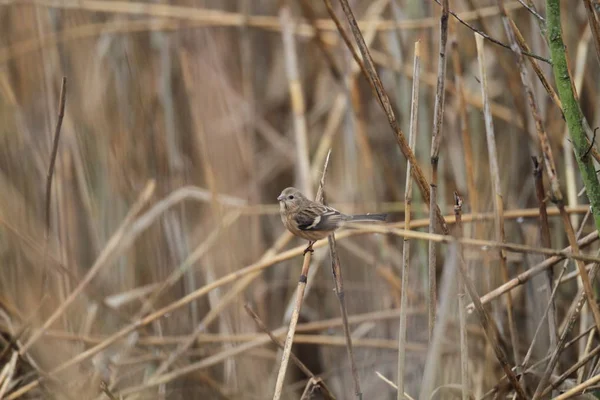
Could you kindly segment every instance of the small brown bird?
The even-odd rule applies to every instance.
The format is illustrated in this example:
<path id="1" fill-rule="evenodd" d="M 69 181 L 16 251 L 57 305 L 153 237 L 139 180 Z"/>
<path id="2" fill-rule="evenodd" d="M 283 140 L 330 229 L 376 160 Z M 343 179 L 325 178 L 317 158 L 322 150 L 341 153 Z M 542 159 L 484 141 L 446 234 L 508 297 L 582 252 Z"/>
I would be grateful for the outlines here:
<path id="1" fill-rule="evenodd" d="M 347 223 L 360 222 L 380 222 L 386 220 L 388 214 L 373 214 L 351 215 L 344 214 L 333 208 L 311 200 L 307 198 L 297 189 L 292 187 L 288 187 L 281 192 L 277 199 L 280 206 L 280 216 L 285 227 L 294 235 L 309 241 L 309 245 L 304 252 L 313 252 L 312 246 L 315 241 L 326 237 L 333 232 Z"/>

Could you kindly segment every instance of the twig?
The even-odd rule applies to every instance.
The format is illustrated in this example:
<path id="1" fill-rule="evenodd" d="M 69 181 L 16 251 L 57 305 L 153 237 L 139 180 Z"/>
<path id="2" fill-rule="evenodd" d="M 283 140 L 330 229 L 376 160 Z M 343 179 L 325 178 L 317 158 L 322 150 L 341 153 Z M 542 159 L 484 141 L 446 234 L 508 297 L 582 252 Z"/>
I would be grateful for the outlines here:
<path id="1" fill-rule="evenodd" d="M 480 35 L 487 40 L 506 49 L 510 49 L 510 46 L 501 42 L 498 40 L 491 37 L 484 32 L 477 29 L 462 19 L 454 12 L 450 11 L 449 13 L 458 21 L 476 34 Z M 528 52 L 523 53 L 528 56 L 544 62 L 548 64 L 552 64 L 550 60 L 535 54 Z M 433 0 L 440 6 L 440 0 Z"/>
<path id="2" fill-rule="evenodd" d="M 294 309 L 290 321 L 282 356 L 282 359 L 279 370 L 276 383 L 273 399 L 278 400 L 281 396 L 289 359 L 294 336 L 302 304 L 307 281 L 308 274 L 310 266 L 311 252 L 304 252 L 304 260 L 296 294 L 296 299 Z M 318 191 L 317 190 L 316 201 L 322 202 L 323 198 L 323 188 L 325 181 L 326 173 L 328 168 L 331 151 L 327 155 Z"/>
<path id="3" fill-rule="evenodd" d="M 533 396 L 534 400 L 539 399 L 544 391 L 549 381 L 551 375 L 558 361 L 558 359 L 564 348 L 569 334 L 577 321 L 580 312 L 586 302 L 587 298 L 585 292 L 580 290 L 578 294 L 578 300 L 575 307 L 567 317 L 567 324 L 561 334 L 556 347 L 552 355 L 540 380 Z M 600 264 L 596 263 L 589 274 L 589 278 L 593 280 L 597 273 Z"/>
<path id="4" fill-rule="evenodd" d="M 471 137 L 469 130 L 469 125 L 468 116 L 465 98 L 465 92 L 463 82 L 462 67 L 460 61 L 458 49 L 458 43 L 456 39 L 451 41 L 452 50 L 452 63 L 455 76 L 455 89 L 457 93 L 462 143 L 464 155 L 468 195 L 467 197 L 471 212 L 479 212 L 478 191 L 475 182 L 475 175 Z"/>
<path id="5" fill-rule="evenodd" d="M 442 0 L 442 13 L 440 19 L 440 46 L 438 62 L 438 70 L 434 111 L 433 131 L 432 133 L 430 159 L 432 171 L 430 184 L 431 190 L 429 213 L 430 222 L 429 225 L 429 233 L 435 233 L 436 221 L 435 209 L 437 202 L 438 169 L 439 155 L 439 151 L 441 140 L 444 114 L 445 96 L 446 67 L 447 63 L 446 52 L 448 32 L 448 13 L 449 9 L 448 0 Z M 437 299 L 436 276 L 436 266 L 437 262 L 435 242 L 431 241 L 428 245 L 428 323 L 429 340 L 433 340 L 433 335 L 435 323 Z"/>
<path id="6" fill-rule="evenodd" d="M 55 164 L 57 156 L 61 130 L 64 115 L 66 100 L 66 85 L 67 79 L 63 76 L 61 84 L 61 88 L 59 102 L 58 116 L 54 132 L 52 150 L 50 157 L 50 161 L 47 174 L 46 185 L 46 193 L 45 202 L 46 206 L 45 210 L 46 226 L 46 238 L 48 237 L 50 228 L 50 214 L 51 202 L 52 180 L 53 177 Z"/>
<path id="7" fill-rule="evenodd" d="M 397 400 L 403 400 L 405 391 L 404 386 L 404 376 L 406 352 L 407 319 L 409 270 L 410 264 L 410 242 L 408 238 L 404 238 L 403 245 L 401 297 L 400 306 L 401 312 L 399 322 L 398 345 L 398 385 Z M 414 149 L 416 144 L 416 136 L 418 129 L 419 88 L 420 64 L 420 41 L 416 41 L 414 47 L 413 84 L 410 117 L 409 140 L 409 146 Z M 411 163 L 407 162 L 406 180 L 405 189 L 405 226 L 410 226 L 412 197 L 412 188 Z"/>

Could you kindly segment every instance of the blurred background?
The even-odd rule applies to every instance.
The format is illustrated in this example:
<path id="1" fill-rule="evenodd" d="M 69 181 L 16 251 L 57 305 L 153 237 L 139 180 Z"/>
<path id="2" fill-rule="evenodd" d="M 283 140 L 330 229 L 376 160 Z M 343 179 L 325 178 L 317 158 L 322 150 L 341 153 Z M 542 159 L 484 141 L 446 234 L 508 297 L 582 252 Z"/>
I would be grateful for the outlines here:
<path id="1" fill-rule="evenodd" d="M 306 243 L 285 233 L 275 199 L 286 186 L 295 186 L 314 198 L 328 149 L 332 150 L 326 185 L 327 202 L 346 213 L 387 212 L 402 227 L 407 165 L 385 115 L 365 78 L 357 67 L 321 1 L 224 1 L 0 0 L 0 278 L 0 368 L 6 365 L 4 395 L 10 398 L 110 398 L 101 390 L 128 398 L 201 399 L 270 399 L 281 354 L 242 307 L 247 302 L 269 328 L 285 336 Z M 396 391 L 375 373 L 396 381 L 403 238 L 391 235 L 371 234 L 339 237 L 338 244 L 359 374 L 365 399 L 396 399 Z M 404 0 L 350 1 L 402 129 L 408 137 L 415 40 L 420 40 L 421 65 L 416 156 L 428 179 L 439 48 L 441 6 L 433 1 Z M 449 21 L 448 64 L 438 183 L 438 203 L 444 215 L 453 215 L 454 191 L 463 197 L 463 214 L 493 212 L 493 200 L 474 33 L 451 16 Z M 485 56 L 504 206 L 506 241 L 540 247 L 532 159 L 542 154 L 512 51 L 486 40 Z M 293 352 L 317 375 L 321 376 L 338 399 L 353 398 L 353 385 L 331 272 L 329 251 L 325 245 L 314 254 Z M 598 125 L 600 70 L 583 1 L 563 2 L 562 22 L 572 75 L 584 113 L 592 129 Z M 418 396 L 427 355 L 427 242 L 414 240 L 412 244 L 409 292 L 406 392 Z M 562 115 L 526 63 L 557 166 L 557 174 L 576 229 L 580 227 L 587 203 Z M 468 315 L 470 388 L 477 399 L 496 385 L 503 374 L 476 318 Z M 519 341 L 516 353 L 524 356 L 546 304 L 536 279 L 511 291 Z M 449 7 L 465 21 L 501 43 L 508 44 L 495 1 L 452 0 Z M 447 313 L 450 323 L 442 341 L 436 385 L 460 383 L 456 293 L 450 295 Z M 480 295 L 505 282 L 496 253 L 470 247 L 465 256 Z M 504 2 L 534 55 L 550 58 L 540 19 L 517 1 Z M 61 80 L 66 77 L 66 104 L 53 171 L 50 203 L 47 197 L 48 174 L 60 106 Z M 299 399 L 309 379 L 290 363 L 283 398 Z M 508 253 L 510 278 L 544 260 L 541 255 Z M 494 240 L 493 219 L 464 223 L 464 236 Z M 555 305 L 562 319 L 578 291 L 576 279 L 560 286 Z M 415 186 L 412 207 L 413 229 L 427 230 L 428 209 Z M 498 299 L 487 305 L 505 340 L 510 342 L 505 302 Z M 559 218 L 550 216 L 551 244 L 557 250 L 569 245 Z M 534 362 L 546 355 L 549 334 L 543 329 L 532 354 Z M 450 251 L 447 245 L 437 245 L 437 269 L 440 280 Z M 575 344 L 560 360 L 572 365 L 584 349 Z M 573 336 L 593 324 L 585 312 Z M 551 64 L 537 60 L 543 73 L 553 83 Z M 544 1 L 529 2 L 544 16 Z M 276 254 L 298 247 L 294 255 L 277 258 Z M 332 3 L 340 20 L 345 21 L 338 1 Z M 581 227 L 584 235 L 595 229 L 590 221 Z M 183 304 L 174 303 L 188 295 L 196 296 Z"/>

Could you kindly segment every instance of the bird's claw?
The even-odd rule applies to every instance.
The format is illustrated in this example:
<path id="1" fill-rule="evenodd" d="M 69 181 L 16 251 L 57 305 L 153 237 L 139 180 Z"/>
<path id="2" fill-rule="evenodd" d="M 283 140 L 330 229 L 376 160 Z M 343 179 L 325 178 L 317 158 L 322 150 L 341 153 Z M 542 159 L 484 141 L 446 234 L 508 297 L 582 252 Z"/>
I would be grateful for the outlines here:
<path id="1" fill-rule="evenodd" d="M 304 250 L 303 255 L 303 256 L 306 255 L 307 252 L 314 253 L 314 249 L 312 247 L 314 243 L 315 242 L 310 242 L 306 249 Z"/>

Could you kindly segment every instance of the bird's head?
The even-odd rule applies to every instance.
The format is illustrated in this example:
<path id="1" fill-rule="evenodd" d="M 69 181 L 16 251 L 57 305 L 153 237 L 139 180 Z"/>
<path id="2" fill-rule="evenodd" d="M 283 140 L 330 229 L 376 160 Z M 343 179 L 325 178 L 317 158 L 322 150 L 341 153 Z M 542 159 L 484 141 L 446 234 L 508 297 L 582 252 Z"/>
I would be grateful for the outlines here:
<path id="1" fill-rule="evenodd" d="M 277 198 L 279 202 L 280 206 L 280 210 L 283 212 L 292 212 L 297 210 L 301 204 L 306 199 L 302 193 L 298 189 L 291 187 L 287 187 L 289 188 L 284 189 L 281 193 Z"/>

